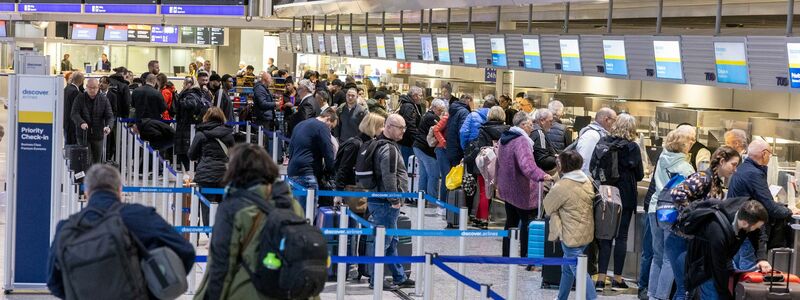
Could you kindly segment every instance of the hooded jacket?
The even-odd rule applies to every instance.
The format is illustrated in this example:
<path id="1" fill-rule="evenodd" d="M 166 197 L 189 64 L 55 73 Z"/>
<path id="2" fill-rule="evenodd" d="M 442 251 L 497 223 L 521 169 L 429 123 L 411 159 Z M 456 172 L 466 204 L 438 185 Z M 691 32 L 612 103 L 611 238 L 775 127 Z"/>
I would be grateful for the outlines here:
<path id="1" fill-rule="evenodd" d="M 539 186 L 538 182 L 543 180 L 546 173 L 536 166 L 532 151 L 532 146 L 528 137 L 513 129 L 519 127 L 515 127 L 503 133 L 500 138 L 496 165 L 497 189 L 499 197 L 515 207 L 528 210 L 533 209 L 538 207 L 538 193 Z"/>
<path id="2" fill-rule="evenodd" d="M 449 108 L 449 117 L 446 129 L 446 137 L 447 143 L 446 148 L 447 158 L 451 166 L 454 166 L 460 163 L 464 154 L 464 148 L 460 142 L 460 130 L 470 112 L 469 107 L 467 104 L 460 101 L 454 101 Z"/>
<path id="3" fill-rule="evenodd" d="M 465 119 L 459 130 L 460 144 L 462 149 L 466 149 L 470 142 L 478 137 L 480 127 L 487 121 L 488 114 L 489 108 L 481 108 L 476 111 L 469 114 Z"/>
<path id="4" fill-rule="evenodd" d="M 161 115 L 166 109 L 166 105 L 163 97 L 160 91 L 159 91 L 152 86 L 145 84 L 133 91 L 132 97 L 135 110 L 135 118 L 140 120 L 145 119 L 161 119 Z"/>
<path id="5" fill-rule="evenodd" d="M 649 207 L 648 211 L 655 214 L 658 197 L 661 191 L 672 176 L 679 174 L 688 177 L 695 172 L 694 169 L 688 161 L 686 153 L 678 152 L 670 152 L 665 149 L 661 154 L 657 163 L 656 171 L 654 172 L 655 192 L 649 201 Z"/>
<path id="6" fill-rule="evenodd" d="M 123 75 L 117 73 L 109 76 L 109 93 L 113 93 L 116 95 L 117 105 L 117 112 L 116 116 L 120 118 L 126 118 L 130 117 L 131 96 L 131 92 L 129 86 L 130 83 L 124 79 Z"/>
<path id="7" fill-rule="evenodd" d="M 375 160 L 373 165 L 379 167 L 377 182 L 376 192 L 407 192 L 408 181 L 406 168 L 402 158 L 400 151 L 395 142 L 390 140 L 390 142 L 375 150 L 376 152 L 373 158 Z M 373 199 L 371 198 L 367 201 L 387 201 L 394 205 L 400 203 L 401 198 Z M 377 139 L 388 139 L 382 133 Z"/>
<path id="8" fill-rule="evenodd" d="M 173 103 L 175 107 L 176 118 L 175 143 L 175 150 L 176 154 L 186 154 L 190 146 L 191 124 L 200 124 L 196 117 L 197 113 L 205 103 L 210 103 L 207 95 L 198 88 L 190 88 L 180 93 Z"/>
<path id="9" fill-rule="evenodd" d="M 435 154 L 434 147 L 430 147 L 427 142 L 428 132 L 438 123 L 440 118 L 431 109 L 423 115 L 417 134 L 415 134 L 414 139 L 413 147 L 418 148 L 426 154 L 431 157 L 436 158 Z"/>
<path id="10" fill-rule="evenodd" d="M 593 206 L 594 188 L 588 177 L 579 169 L 562 175 L 561 179 L 552 187 L 543 201 L 544 208 L 550 218 L 550 230 L 548 240 L 553 241 L 560 240 L 569 247 L 576 247 L 589 244 L 594 238 L 594 218 L 586 216 L 593 216 Z"/>
<path id="11" fill-rule="evenodd" d="M 409 93 L 400 96 L 400 103 L 398 111 L 398 114 L 402 116 L 406 124 L 406 129 L 403 136 L 403 139 L 398 142 L 399 145 L 407 147 L 413 147 L 414 137 L 417 133 L 420 122 L 422 118 L 422 112 L 424 112 L 421 105 L 415 104 Z"/>
<path id="12" fill-rule="evenodd" d="M 385 118 L 389 117 L 388 116 L 388 113 L 386 107 L 382 105 L 375 99 L 371 99 L 367 101 L 368 111 L 371 113 L 375 113 L 380 115 Z"/>
<path id="13" fill-rule="evenodd" d="M 640 149 L 638 143 L 614 136 L 607 136 L 602 139 L 611 143 L 615 143 L 621 148 L 618 151 L 618 163 L 620 179 L 614 184 L 619 190 L 622 203 L 624 208 L 632 209 L 636 208 L 638 196 L 638 182 L 642 180 L 644 176 L 644 171 Z"/>
<path id="14" fill-rule="evenodd" d="M 543 170 L 555 172 L 557 168 L 557 152 L 543 129 L 537 124 L 535 124 L 530 136 L 534 143 L 534 157 L 538 166 L 540 166 Z"/>
<path id="15" fill-rule="evenodd" d="M 228 161 L 228 150 L 234 146 L 233 129 L 218 122 L 207 122 L 199 125 L 196 129 L 197 131 L 189 149 L 188 155 L 191 161 L 199 161 L 196 170 L 195 182 L 214 184 L 221 183 L 227 169 L 226 165 Z M 225 148 L 224 150 L 220 144 L 221 141 Z"/>

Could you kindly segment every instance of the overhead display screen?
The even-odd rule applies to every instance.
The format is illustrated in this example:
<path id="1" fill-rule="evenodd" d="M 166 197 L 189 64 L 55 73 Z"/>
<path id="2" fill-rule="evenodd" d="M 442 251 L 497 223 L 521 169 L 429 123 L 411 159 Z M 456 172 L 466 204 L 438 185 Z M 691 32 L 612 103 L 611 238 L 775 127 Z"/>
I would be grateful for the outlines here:
<path id="1" fill-rule="evenodd" d="M 310 53 L 314 53 L 313 38 L 312 34 L 305 34 L 304 37 L 305 37 L 306 47 L 306 52 Z"/>
<path id="2" fill-rule="evenodd" d="M 464 58 L 464 63 L 470 65 L 476 65 L 477 61 L 475 43 L 474 37 L 462 37 L 462 42 Z"/>
<path id="3" fill-rule="evenodd" d="M 244 0 L 162 0 L 161 13 L 167 15 L 205 15 L 228 16 L 243 16 L 245 12 Z"/>
<path id="4" fill-rule="evenodd" d="M 76 40 L 97 40 L 97 34 L 98 24 L 72 24 L 72 32 L 71 39 Z"/>
<path id="5" fill-rule="evenodd" d="M 104 38 L 105 41 L 128 41 L 128 25 L 105 25 Z"/>
<path id="6" fill-rule="evenodd" d="M 666 79 L 683 80 L 680 46 L 680 41 L 654 41 L 654 51 L 656 70 L 656 78 Z"/>
<path id="7" fill-rule="evenodd" d="M 345 55 L 349 56 L 353 56 L 353 51 L 352 36 L 350 35 L 346 35 L 344 36 L 345 48 Z"/>
<path id="8" fill-rule="evenodd" d="M 385 37 L 382 35 L 377 35 L 376 38 L 376 42 L 377 54 L 379 58 L 387 58 L 385 44 Z"/>
<path id="9" fill-rule="evenodd" d="M 422 58 L 425 61 L 433 61 L 434 59 L 432 40 L 432 36 L 422 35 L 424 36 L 420 36 L 421 40 L 421 44 Z"/>
<path id="10" fill-rule="evenodd" d="M 317 39 L 318 41 L 318 45 L 319 53 L 324 53 L 326 52 L 324 35 L 318 35 Z"/>
<path id="11" fill-rule="evenodd" d="M 451 62 L 449 48 L 449 44 L 448 37 L 437 37 L 437 48 L 439 56 L 439 61 L 447 63 Z"/>
<path id="12" fill-rule="evenodd" d="M 577 39 L 561 39 L 560 44 L 562 67 L 562 71 L 569 72 L 581 72 L 582 70 L 581 65 L 579 43 Z"/>
<path id="13" fill-rule="evenodd" d="M 211 45 L 223 45 L 225 34 L 224 28 L 218 28 L 214 27 L 210 28 L 204 27 L 180 27 L 180 42 L 186 44 Z"/>
<path id="14" fill-rule="evenodd" d="M 38 12 L 67 13 L 80 13 L 82 0 L 20 0 L 16 9 L 20 12 Z"/>
<path id="15" fill-rule="evenodd" d="M 717 75 L 717 81 L 721 83 L 740 84 L 745 85 L 749 84 L 749 74 L 745 47 L 745 43 L 741 42 L 714 42 L 715 54 L 715 60 Z"/>
<path id="16" fill-rule="evenodd" d="M 359 42 L 360 56 L 365 57 L 369 57 L 368 38 L 366 35 L 363 35 L 359 36 Z"/>
<path id="17" fill-rule="evenodd" d="M 525 68 L 530 69 L 540 70 L 542 69 L 540 52 L 539 39 L 531 38 L 523 38 L 524 66 Z"/>
<path id="18" fill-rule="evenodd" d="M 628 74 L 625 50 L 625 45 L 623 40 L 603 40 L 604 52 L 604 57 L 605 73 L 612 75 L 627 76 Z"/>
<path id="19" fill-rule="evenodd" d="M 195 27 L 181 27 L 180 29 L 181 43 L 188 44 L 196 44 L 197 42 L 197 31 Z"/>
<path id="20" fill-rule="evenodd" d="M 128 25 L 128 36 L 127 40 L 131 42 L 151 42 L 151 25 Z"/>
<path id="21" fill-rule="evenodd" d="M 15 5 L 15 1 L 13 0 L 0 0 L 0 12 L 14 12 L 16 7 Z"/>
<path id="22" fill-rule="evenodd" d="M 174 44 L 178 42 L 178 28 L 175 26 L 151 26 L 151 42 L 156 43 L 163 43 Z"/>
<path id="23" fill-rule="evenodd" d="M 330 35 L 331 53 L 335 54 L 339 54 L 338 39 L 337 35 L 332 35 L 331 37 Z"/>
<path id="24" fill-rule="evenodd" d="M 791 88 L 800 88 L 800 43 L 787 43 L 788 56 L 789 70 L 789 76 Z"/>
<path id="25" fill-rule="evenodd" d="M 504 38 L 492 38 L 490 39 L 492 58 L 492 65 L 496 67 L 507 67 L 507 57 Z"/>
<path id="26" fill-rule="evenodd" d="M 405 60 L 404 44 L 403 37 L 401 36 L 395 36 L 394 38 L 393 36 L 395 51 L 395 58 L 398 59 Z"/>
<path id="27" fill-rule="evenodd" d="M 157 0 L 86 0 L 85 5 L 84 12 L 91 14 L 157 14 Z"/>

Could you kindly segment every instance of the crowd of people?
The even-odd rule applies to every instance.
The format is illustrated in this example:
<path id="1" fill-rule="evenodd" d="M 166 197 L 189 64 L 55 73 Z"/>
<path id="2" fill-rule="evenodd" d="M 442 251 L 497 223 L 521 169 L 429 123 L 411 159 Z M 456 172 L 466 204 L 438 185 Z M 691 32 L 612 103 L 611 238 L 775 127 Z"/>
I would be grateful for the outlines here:
<path id="1" fill-rule="evenodd" d="M 503 202 L 506 216 L 505 229 L 518 228 L 521 233 L 519 254 L 527 256 L 529 223 L 541 214 L 549 221 L 548 240 L 558 244 L 567 258 L 588 254 L 590 275 L 586 298 L 593 299 L 609 285 L 612 290 L 628 290 L 623 274 L 629 231 L 638 204 L 638 185 L 646 176 L 636 117 L 607 108 L 598 109 L 591 124 L 579 130 L 576 138 L 564 118 L 564 104 L 555 100 L 545 103 L 536 95 L 485 95 L 480 101 L 468 93 L 456 98 L 450 85 L 441 86 L 438 97 L 425 98 L 424 89 L 412 85 L 392 108 L 387 103 L 393 91 L 348 77 L 343 81 L 336 76 L 307 70 L 299 81 L 270 63 L 270 67 L 257 75 L 248 120 L 268 129 L 285 128 L 289 135 L 287 177 L 309 189 L 390 192 L 423 192 L 449 202 L 447 182 L 453 168 L 463 168 L 463 176 L 456 179 L 467 198 L 463 205 L 469 208 L 471 226 L 488 228 L 494 198 Z M 774 152 L 762 139 L 748 143 L 745 131 L 734 129 L 725 133 L 725 145 L 713 151 L 697 141 L 697 129 L 691 124 L 680 124 L 662 139 L 663 150 L 657 161 L 643 205 L 646 212 L 638 286 L 640 299 L 685 299 L 694 292 L 703 295 L 703 299 L 727 299 L 732 296 L 726 282 L 734 270 L 771 270 L 766 260 L 767 250 L 788 244 L 783 221 L 800 211 L 775 202 L 768 188 L 766 166 Z M 136 78 L 125 67 L 115 68 L 113 76 L 86 80 L 80 72 L 70 74 L 65 92 L 66 117 L 64 127 L 67 144 L 88 144 L 93 162 L 99 163 L 103 136 L 113 133 L 114 118 L 133 118 L 131 127 L 158 149 L 171 149 L 184 170 L 197 161 L 195 180 L 201 187 L 230 188 L 225 198 L 207 195 L 212 201 L 222 202 L 211 242 L 209 266 L 201 294 L 212 299 L 243 297 L 259 292 L 251 286 L 239 286 L 236 266 L 249 259 L 230 254 L 240 248 L 242 230 L 255 226 L 255 221 L 240 214 L 249 204 L 232 191 L 245 190 L 263 199 L 292 198 L 286 185 L 276 182 L 278 168 L 262 146 L 235 145 L 234 130 L 225 123 L 240 116 L 227 93 L 235 83 L 234 76 L 214 73 L 209 61 L 190 69 L 180 93 L 160 70 L 158 61 L 150 61 L 147 72 Z M 346 204 L 377 225 L 396 229 L 401 207 L 414 201 L 401 199 L 331 199 L 319 197 L 318 206 Z M 592 219 L 600 188 L 614 188 L 620 204 L 619 220 L 610 237 L 595 235 L 602 223 Z M 713 203 L 721 217 L 701 220 L 708 226 L 690 231 L 660 217 L 663 201 L 671 202 L 681 218 L 691 218 L 702 203 Z M 390 264 L 393 280 L 384 282 L 384 289 L 408 288 L 415 285 L 400 264 Z M 566 299 L 576 276 L 574 266 L 561 268 L 559 299 Z M 418 162 L 418 186 L 410 187 L 407 169 L 413 156 Z M 104 183 L 102 193 L 91 193 L 89 197 L 116 198 L 117 185 Z M 398 255 L 398 237 L 391 237 L 386 244 L 386 256 Z M 252 66 L 240 65 L 240 76 L 255 76 Z M 510 255 L 510 241 L 503 239 L 502 255 Z M 94 167 L 88 175 L 110 173 L 106 168 Z M 301 216 L 305 200 L 290 206 Z M 209 224 L 208 211 L 203 210 L 203 224 Z M 175 120 L 174 130 L 162 120 Z M 196 126 L 194 140 L 190 138 L 192 124 Z M 607 275 L 613 257 L 613 277 Z M 679 175 L 687 180 L 673 185 Z"/>

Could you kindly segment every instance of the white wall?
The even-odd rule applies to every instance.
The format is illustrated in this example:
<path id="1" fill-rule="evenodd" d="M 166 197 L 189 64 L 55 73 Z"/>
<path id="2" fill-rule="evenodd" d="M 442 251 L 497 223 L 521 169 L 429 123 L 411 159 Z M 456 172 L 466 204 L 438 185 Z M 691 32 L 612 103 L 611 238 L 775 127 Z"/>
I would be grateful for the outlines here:
<path id="1" fill-rule="evenodd" d="M 268 58 L 272 58 L 275 59 L 275 65 L 280 66 L 285 63 L 290 63 L 281 61 L 281 59 L 278 54 L 279 40 L 279 36 L 271 36 L 263 36 L 263 41 L 262 64 L 262 68 L 265 69 L 268 67 Z M 263 70 L 257 67 L 256 70 Z"/>
<path id="2" fill-rule="evenodd" d="M 264 65 L 263 54 L 265 47 L 262 41 L 264 37 L 264 30 L 256 30 L 242 29 L 240 39 L 241 44 L 240 49 L 240 56 L 239 60 L 245 62 L 245 64 L 254 66 L 255 70 L 264 70 Z M 238 62 L 234 65 L 238 67 Z"/>

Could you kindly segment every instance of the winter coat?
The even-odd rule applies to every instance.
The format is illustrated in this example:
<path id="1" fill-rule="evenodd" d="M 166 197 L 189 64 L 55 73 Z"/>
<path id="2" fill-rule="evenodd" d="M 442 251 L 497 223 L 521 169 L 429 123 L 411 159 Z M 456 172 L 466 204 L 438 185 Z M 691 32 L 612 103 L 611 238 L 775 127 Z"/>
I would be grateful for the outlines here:
<path id="1" fill-rule="evenodd" d="M 254 104 L 254 109 L 256 113 L 256 120 L 260 122 L 269 122 L 274 120 L 275 111 L 277 104 L 267 86 L 260 81 L 255 83 L 253 90 L 254 92 L 254 96 L 253 100 Z"/>
<path id="2" fill-rule="evenodd" d="M 199 183 L 214 184 L 221 183 L 227 169 L 226 165 L 228 161 L 228 149 L 232 148 L 234 144 L 233 132 L 232 128 L 218 122 L 203 123 L 196 127 L 196 133 L 188 152 L 189 159 L 193 161 L 199 161 L 196 168 L 196 175 L 194 180 Z M 224 150 L 220 142 L 225 146 Z"/>
<path id="3" fill-rule="evenodd" d="M 346 91 L 342 89 L 340 89 L 340 90 L 333 94 L 332 101 L 331 99 L 332 103 L 331 105 L 335 105 L 340 106 L 345 104 L 346 102 Z"/>
<path id="4" fill-rule="evenodd" d="M 212 106 L 216 106 L 220 108 L 228 121 L 234 121 L 233 108 L 233 104 L 228 94 L 224 89 L 220 87 L 220 89 L 211 92 L 215 100 L 211 104 Z"/>
<path id="5" fill-rule="evenodd" d="M 538 206 L 538 190 L 539 186 L 538 182 L 543 180 L 546 173 L 536 166 L 531 147 L 528 138 L 512 130 L 503 133 L 500 138 L 497 161 L 497 169 L 496 173 L 497 181 L 497 189 L 499 197 L 508 203 L 518 208 L 527 210 L 537 208 Z"/>
<path id="6" fill-rule="evenodd" d="M 414 141 L 414 137 L 418 132 L 418 128 L 424 111 L 421 105 L 415 104 L 410 94 L 400 95 L 400 103 L 398 111 L 398 114 L 402 116 L 406 124 L 406 128 L 402 140 L 398 142 L 399 145 L 408 147 L 412 147 Z"/>
<path id="7" fill-rule="evenodd" d="M 165 87 L 161 89 L 161 93 L 163 97 L 166 106 L 166 110 L 162 114 L 162 120 L 172 120 L 172 115 L 174 115 L 173 106 L 173 101 L 175 93 L 174 87 L 170 88 Z"/>
<path id="8" fill-rule="evenodd" d="M 251 202 L 242 196 L 237 195 L 238 189 L 244 189 L 254 193 L 267 201 L 274 201 L 279 198 L 284 200 L 292 198 L 290 188 L 283 182 L 272 183 L 272 191 L 270 197 L 265 196 L 265 187 L 262 183 L 244 187 L 230 186 L 223 202 L 219 205 L 209 249 L 207 269 L 194 300 L 209 299 L 232 300 L 243 299 L 265 300 L 269 299 L 258 292 L 253 284 L 248 272 L 242 267 L 242 263 L 246 265 L 253 271 L 264 257 L 257 257 L 257 239 L 253 238 L 248 244 L 244 245 L 246 237 L 251 230 L 258 215 L 263 215 L 262 211 Z M 293 205 L 294 212 L 299 216 L 303 215 L 302 207 L 295 201 L 290 201 Z M 252 236 L 259 237 L 262 229 L 254 229 Z M 244 254 L 238 255 L 241 250 Z M 240 249 L 246 247 L 244 251 Z"/>
<path id="9" fill-rule="evenodd" d="M 439 121 L 439 117 L 431 110 L 430 110 L 424 114 L 417 133 L 414 137 L 413 147 L 418 148 L 426 154 L 431 157 L 435 157 L 435 153 L 434 148 L 428 145 L 427 140 L 428 133 Z"/>
<path id="10" fill-rule="evenodd" d="M 549 217 L 550 230 L 548 240 L 553 241 L 560 240 L 569 247 L 577 247 L 589 244 L 594 238 L 594 219 L 586 216 L 593 216 L 593 204 L 594 190 L 593 185 L 587 176 L 579 169 L 566 174 L 552 187 L 543 200 L 544 209 Z"/>
<path id="11" fill-rule="evenodd" d="M 481 125 L 487 121 L 488 114 L 489 108 L 481 108 L 476 111 L 469 114 L 465 119 L 459 130 L 459 138 L 461 147 L 466 150 L 467 147 L 471 141 L 477 138 Z"/>
<path id="12" fill-rule="evenodd" d="M 131 98 L 131 92 L 129 86 L 129 82 L 125 80 L 121 74 L 114 74 L 109 77 L 109 93 L 113 93 L 116 95 L 117 105 L 117 110 L 115 116 L 121 118 L 130 118 L 130 109 L 132 101 Z"/>
<path id="13" fill-rule="evenodd" d="M 377 100 L 373 99 L 371 99 L 367 101 L 368 109 L 370 113 L 375 113 L 382 116 L 382 117 L 386 118 L 388 117 L 388 113 L 386 107 L 380 104 Z"/>
<path id="14" fill-rule="evenodd" d="M 449 108 L 449 118 L 446 129 L 446 139 L 448 142 L 446 148 L 447 158 L 451 166 L 454 166 L 460 163 L 464 154 L 464 148 L 460 141 L 460 130 L 470 112 L 468 105 L 460 101 L 456 101 L 451 104 Z"/>
<path id="15" fill-rule="evenodd" d="M 407 192 L 408 181 L 406 168 L 399 149 L 396 143 L 392 140 L 375 150 L 374 160 L 373 165 L 379 168 L 377 174 L 377 186 L 374 192 Z M 387 201 L 394 205 L 401 202 L 401 198 L 388 198 Z M 377 139 L 389 139 L 381 134 Z"/>
<path id="16" fill-rule="evenodd" d="M 195 251 L 193 246 L 186 240 L 167 222 L 158 214 L 154 208 L 137 204 L 124 204 L 119 212 L 123 223 L 130 233 L 138 239 L 147 249 L 151 250 L 160 247 L 168 247 L 177 254 L 187 272 L 192 271 L 195 259 Z M 48 274 L 47 285 L 51 293 L 55 296 L 63 299 L 65 295 L 61 267 L 62 262 L 58 261 L 56 252 L 59 247 L 54 241 L 50 249 L 48 263 Z M 121 201 L 115 192 L 100 190 L 91 193 L 86 209 L 108 210 L 114 203 Z M 58 237 L 60 231 L 67 221 L 63 220 L 57 224 L 55 237 Z M 93 215 L 87 213 L 87 219 Z M 151 295 L 149 299 L 158 299 Z"/>
<path id="17" fill-rule="evenodd" d="M 191 128 L 192 123 L 196 125 L 200 123 L 200 119 L 198 115 L 205 105 L 210 105 L 210 100 L 207 95 L 198 88 L 190 88 L 180 93 L 176 101 L 174 101 L 176 117 L 175 144 L 175 150 L 176 154 L 186 154 L 190 148 Z"/>
<path id="18" fill-rule="evenodd" d="M 622 203 L 624 208 L 632 209 L 636 208 L 638 196 L 638 182 L 642 181 L 644 176 L 644 171 L 640 148 L 636 142 L 613 136 L 607 136 L 602 139 L 619 144 L 620 148 L 618 154 L 619 180 L 614 184 L 619 190 Z"/>
<path id="19" fill-rule="evenodd" d="M 319 180 L 324 175 L 333 173 L 333 167 L 335 154 L 329 126 L 315 118 L 311 118 L 302 122 L 296 126 L 291 136 L 288 155 L 290 159 L 287 169 L 288 176 L 316 176 Z"/>
<path id="20" fill-rule="evenodd" d="M 687 160 L 687 154 L 680 152 L 672 152 L 664 150 L 661 154 L 657 163 L 656 169 L 654 173 L 655 187 L 655 192 L 649 201 L 649 207 L 648 211 L 653 214 L 656 210 L 656 206 L 659 194 L 671 177 L 678 174 L 687 177 L 694 173 L 694 169 Z"/>
<path id="21" fill-rule="evenodd" d="M 316 111 L 316 107 L 319 105 L 316 105 L 317 101 L 313 94 L 308 94 L 305 98 L 301 99 L 297 106 L 297 111 L 293 113 L 289 116 L 289 120 L 288 125 L 289 133 L 292 134 L 295 127 L 302 122 L 308 119 L 313 118 L 317 116 Z"/>
<path id="22" fill-rule="evenodd" d="M 557 152 L 562 152 L 566 147 L 572 143 L 572 131 L 557 118 L 554 118 L 552 126 L 547 133 L 547 137 Z"/>
<path id="23" fill-rule="evenodd" d="M 169 125 L 160 120 L 152 119 L 143 120 L 138 126 L 140 134 L 143 140 L 150 142 L 153 148 L 160 150 L 163 150 L 175 142 L 175 130 Z"/>
<path id="24" fill-rule="evenodd" d="M 63 129 L 65 133 L 65 144 L 76 144 L 77 142 L 76 130 L 80 129 L 73 122 L 71 115 L 72 111 L 72 107 L 77 97 L 83 93 L 80 88 L 75 85 L 70 83 L 64 89 L 64 116 Z"/>
<path id="25" fill-rule="evenodd" d="M 104 137 L 103 127 L 113 128 L 114 122 L 114 118 L 110 104 L 103 94 L 98 93 L 93 101 L 90 99 L 88 93 L 83 93 L 76 98 L 71 110 L 71 118 L 76 127 L 76 136 L 79 137 L 79 142 L 83 143 L 83 130 L 79 126 L 85 122 L 89 126 L 86 137 L 88 140 L 99 141 Z"/>
<path id="26" fill-rule="evenodd" d="M 336 190 L 343 190 L 348 186 L 356 185 L 355 166 L 359 150 L 363 143 L 372 139 L 372 138 L 362 133 L 355 137 L 350 138 L 341 144 L 336 154 L 334 167 L 335 173 L 333 178 Z"/>
<path id="27" fill-rule="evenodd" d="M 537 166 L 548 172 L 554 172 L 557 168 L 557 153 L 555 149 L 542 128 L 538 124 L 534 124 L 534 130 L 531 132 L 530 137 L 534 143 L 534 149 L 533 151 Z"/>
<path id="28" fill-rule="evenodd" d="M 112 115 L 113 113 L 114 118 L 121 118 L 118 114 L 118 102 L 116 94 L 112 93 L 100 91 L 101 94 L 106 97 L 109 103 L 112 110 Z"/>
<path id="29" fill-rule="evenodd" d="M 447 126 L 449 118 L 449 115 L 443 115 L 434 127 L 434 136 L 437 141 L 437 148 L 446 148 L 447 143 L 445 135 L 446 135 Z"/>
<path id="30" fill-rule="evenodd" d="M 135 110 L 135 117 L 140 122 L 144 119 L 161 119 L 161 115 L 166 109 L 166 105 L 162 94 L 152 86 L 145 84 L 133 91 L 132 97 Z"/>
<path id="31" fill-rule="evenodd" d="M 355 103 L 352 109 L 345 103 L 345 104 L 337 109 L 337 113 L 339 117 L 339 121 L 333 131 L 333 136 L 337 138 L 339 142 L 343 142 L 360 134 L 359 125 L 366 114 L 366 109 L 361 105 Z"/>
<path id="32" fill-rule="evenodd" d="M 512 108 L 505 109 L 506 116 L 505 123 L 505 124 L 509 126 L 513 126 L 513 120 L 514 116 L 518 113 L 518 111 Z"/>
<path id="33" fill-rule="evenodd" d="M 494 145 L 494 142 L 498 141 L 503 133 L 510 129 L 510 127 L 499 121 L 488 121 L 479 128 L 479 133 L 476 139 L 473 140 L 465 151 L 465 164 L 466 166 L 465 171 L 471 174 L 479 175 L 480 173 L 478 169 L 476 159 L 482 147 L 490 147 Z"/>

